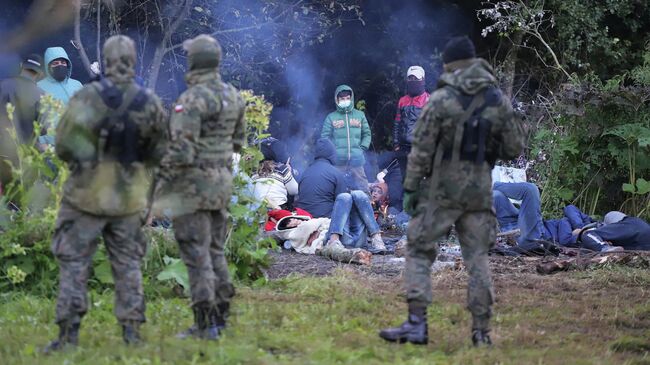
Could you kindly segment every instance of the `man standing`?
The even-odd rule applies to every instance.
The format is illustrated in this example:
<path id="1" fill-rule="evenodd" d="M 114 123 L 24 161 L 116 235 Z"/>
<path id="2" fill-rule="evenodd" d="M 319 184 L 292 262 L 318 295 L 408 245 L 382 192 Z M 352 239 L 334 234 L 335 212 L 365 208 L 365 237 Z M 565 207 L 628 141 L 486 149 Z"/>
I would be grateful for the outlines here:
<path id="1" fill-rule="evenodd" d="M 407 94 L 403 96 L 399 99 L 393 127 L 393 149 L 396 153 L 402 178 L 402 180 L 406 177 L 407 157 L 410 152 L 413 139 L 413 135 L 416 123 L 424 107 L 428 102 L 430 95 L 425 89 L 425 70 L 420 66 L 411 66 L 407 71 L 407 76 L 406 80 L 407 86 Z"/>
<path id="2" fill-rule="evenodd" d="M 475 57 L 474 44 L 466 37 L 455 37 L 448 42 L 443 52 L 444 72 L 440 79 L 439 87 L 432 95 L 416 126 L 404 184 L 404 209 L 413 216 L 408 227 L 408 247 L 405 275 L 409 316 L 400 327 L 381 330 L 380 335 L 384 340 L 422 344 L 428 343 L 426 308 L 432 302 L 431 266 L 438 252 L 437 239 L 445 235 L 454 223 L 458 232 L 463 258 L 469 275 L 468 292 L 468 308 L 473 316 L 472 339 L 475 346 L 490 345 L 489 326 L 493 293 L 488 264 L 488 250 L 495 241 L 496 220 L 492 207 L 491 170 L 497 158 L 507 159 L 516 157 L 524 146 L 521 126 L 514 116 L 510 103 L 497 88 L 493 69 L 485 60 Z"/>
<path id="3" fill-rule="evenodd" d="M 164 173 L 160 197 L 171 210 L 175 236 L 178 242 L 182 258 L 187 266 L 190 280 L 194 325 L 178 337 L 195 336 L 201 338 L 216 340 L 224 327 L 234 289 L 229 277 L 224 251 L 228 219 L 227 207 L 231 196 L 232 184 L 231 161 L 233 152 L 239 152 L 245 144 L 244 102 L 237 89 L 222 81 L 218 69 L 221 57 L 221 47 L 215 39 L 207 35 L 200 35 L 183 43 L 188 55 L 189 70 L 185 77 L 189 88 L 179 97 L 170 120 L 171 143 L 161 165 Z"/>
<path id="4" fill-rule="evenodd" d="M 348 85 L 341 85 L 336 88 L 335 95 L 336 110 L 328 115 L 323 124 L 321 132 L 321 138 L 330 139 L 336 148 L 336 166 L 345 174 L 350 189 L 368 192 L 368 181 L 364 169 L 365 160 L 364 151 L 368 151 L 371 141 L 371 132 L 365 114 L 359 110 L 354 108 L 354 92 Z"/>
<path id="5" fill-rule="evenodd" d="M 0 186 L 7 186 L 11 179 L 11 168 L 8 163 L 9 160 L 14 166 L 18 166 L 18 155 L 15 143 L 11 140 L 8 129 L 13 129 L 7 117 L 6 104 L 11 103 L 14 107 L 13 123 L 19 143 L 33 143 L 34 134 L 33 125 L 39 118 L 39 102 L 43 92 L 36 83 L 42 76 L 42 58 L 37 55 L 31 55 L 22 60 L 20 75 L 0 81 L 0 157 Z"/>
<path id="6" fill-rule="evenodd" d="M 101 82 L 94 82 L 81 89 L 70 101 L 57 129 L 56 154 L 70 166 L 70 175 L 64 186 L 64 193 L 56 224 L 52 248 L 60 267 L 59 288 L 56 310 L 56 320 L 60 329 L 58 338 L 50 343 L 45 350 L 49 352 L 77 344 L 80 323 L 88 308 L 86 286 L 99 237 L 103 236 L 111 265 L 115 283 L 115 314 L 122 328 L 124 341 L 128 344 L 139 343 L 139 325 L 145 321 L 145 306 L 140 265 L 146 250 L 146 243 L 141 231 L 143 211 L 147 203 L 149 180 L 146 168 L 157 166 L 164 151 L 162 144 L 165 136 L 164 111 L 160 99 L 152 92 L 136 85 L 134 81 L 136 54 L 134 42 L 129 37 L 119 35 L 108 38 L 103 47 L 106 76 Z"/>

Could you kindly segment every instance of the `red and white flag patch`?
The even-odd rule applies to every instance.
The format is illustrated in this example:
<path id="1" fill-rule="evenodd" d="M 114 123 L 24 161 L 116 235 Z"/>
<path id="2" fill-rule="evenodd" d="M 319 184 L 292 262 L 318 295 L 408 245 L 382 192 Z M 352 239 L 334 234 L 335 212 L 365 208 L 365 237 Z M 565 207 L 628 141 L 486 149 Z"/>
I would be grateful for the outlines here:
<path id="1" fill-rule="evenodd" d="M 177 113 L 180 113 L 184 111 L 184 109 L 183 105 L 177 105 L 174 107 L 174 111 Z"/>

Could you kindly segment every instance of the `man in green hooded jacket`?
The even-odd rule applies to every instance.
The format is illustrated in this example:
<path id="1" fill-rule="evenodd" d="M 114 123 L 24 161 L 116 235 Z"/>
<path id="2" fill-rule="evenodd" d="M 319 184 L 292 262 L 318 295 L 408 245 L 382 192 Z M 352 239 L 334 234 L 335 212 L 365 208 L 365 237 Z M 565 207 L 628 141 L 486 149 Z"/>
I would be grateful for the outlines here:
<path id="1" fill-rule="evenodd" d="M 80 323 L 88 308 L 86 285 L 92 268 L 92 257 L 96 251 L 100 235 L 104 239 L 115 282 L 115 314 L 122 328 L 124 341 L 128 344 L 139 342 L 139 325 L 145 321 L 145 304 L 140 265 L 146 251 L 146 243 L 141 230 L 142 214 L 146 207 L 150 180 L 145 168 L 157 166 L 163 154 L 166 129 L 164 124 L 165 114 L 161 101 L 152 91 L 141 88 L 134 82 L 136 57 L 135 44 L 128 36 L 116 35 L 106 40 L 103 50 L 106 78 L 85 86 L 72 97 L 57 128 L 56 141 L 56 154 L 69 165 L 70 175 L 65 183 L 63 196 L 53 236 L 52 251 L 59 264 L 59 291 L 56 308 L 56 321 L 59 326 L 59 336 L 44 349 L 49 352 L 59 350 L 66 346 L 77 344 Z"/>
<path id="2" fill-rule="evenodd" d="M 357 190 L 368 191 L 368 181 L 364 169 L 365 160 L 364 151 L 368 151 L 371 141 L 371 132 L 365 114 L 354 107 L 354 94 L 352 88 L 346 85 L 341 85 L 336 88 L 335 95 L 336 110 L 328 115 L 323 123 L 321 134 L 321 138 L 330 139 L 336 147 L 336 166 L 345 173 L 349 190 Z"/>
<path id="3" fill-rule="evenodd" d="M 407 230 L 408 242 L 405 275 L 409 316 L 407 320 L 399 327 L 382 330 L 379 336 L 389 341 L 425 344 L 428 340 L 426 309 L 432 300 L 431 266 L 438 253 L 437 241 L 455 225 L 459 237 L 463 259 L 469 275 L 468 290 L 468 308 L 472 315 L 472 340 L 475 346 L 490 345 L 489 326 L 493 293 L 488 264 L 488 250 L 495 242 L 496 217 L 492 207 L 491 170 L 496 159 L 510 159 L 518 156 L 524 146 L 524 136 L 519 120 L 515 118 L 509 101 L 497 87 L 493 69 L 485 60 L 475 57 L 474 44 L 466 37 L 457 37 L 450 40 L 443 51 L 444 73 L 440 78 L 438 88 L 432 95 L 416 124 L 412 149 L 409 155 L 404 186 L 404 208 L 412 217 Z"/>
<path id="4" fill-rule="evenodd" d="M 166 209 L 173 218 L 174 233 L 180 249 L 181 256 L 188 269 L 192 304 L 194 315 L 194 325 L 177 336 L 183 338 L 190 336 L 213 340 L 218 339 L 220 332 L 225 326 L 231 299 L 235 293 L 229 274 L 224 252 L 228 220 L 228 206 L 232 192 L 231 160 L 233 152 L 239 152 L 245 145 L 245 104 L 238 90 L 233 86 L 222 81 L 219 71 L 221 48 L 215 39 L 207 35 L 200 35 L 185 42 L 184 47 L 187 52 L 189 69 L 186 75 L 188 89 L 178 98 L 170 119 L 170 143 L 162 163 L 163 180 L 157 198 L 157 204 Z"/>

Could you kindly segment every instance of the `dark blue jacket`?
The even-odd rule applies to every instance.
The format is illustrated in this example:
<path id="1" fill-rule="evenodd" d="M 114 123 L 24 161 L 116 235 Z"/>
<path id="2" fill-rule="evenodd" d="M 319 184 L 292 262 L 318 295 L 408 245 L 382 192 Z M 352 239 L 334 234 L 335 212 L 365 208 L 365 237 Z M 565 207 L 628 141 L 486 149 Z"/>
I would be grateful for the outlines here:
<path id="1" fill-rule="evenodd" d="M 320 139 L 316 142 L 315 151 L 315 160 L 304 172 L 299 180 L 299 193 L 298 202 L 293 205 L 311 213 L 315 218 L 324 217 L 330 218 L 335 200 L 337 195 L 348 191 L 343 173 L 333 165 L 336 161 L 336 151 L 332 142 L 327 139 Z"/>
<path id="2" fill-rule="evenodd" d="M 635 217 L 624 217 L 620 222 L 605 225 L 593 230 L 588 231 L 589 235 L 583 234 L 583 242 L 586 246 L 592 243 L 600 243 L 598 237 L 603 241 L 609 241 L 615 246 L 620 246 L 627 250 L 650 250 L 650 224 L 639 218 Z"/>
<path id="3" fill-rule="evenodd" d="M 564 213 L 564 217 L 560 219 L 545 220 L 543 238 L 566 246 L 571 246 L 575 244 L 577 236 L 572 235 L 573 229 L 581 228 L 594 221 L 590 217 L 582 212 L 575 205 L 568 205 L 563 209 Z"/>

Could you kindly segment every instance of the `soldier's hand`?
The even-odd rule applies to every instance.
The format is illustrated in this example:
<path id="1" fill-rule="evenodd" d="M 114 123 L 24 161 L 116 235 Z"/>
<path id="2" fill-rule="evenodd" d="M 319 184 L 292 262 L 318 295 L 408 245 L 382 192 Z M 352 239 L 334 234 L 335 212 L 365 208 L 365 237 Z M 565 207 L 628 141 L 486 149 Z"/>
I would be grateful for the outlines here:
<path id="1" fill-rule="evenodd" d="M 419 192 L 406 191 L 404 192 L 403 205 L 403 210 L 408 214 L 412 216 L 415 215 L 419 197 Z"/>

